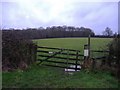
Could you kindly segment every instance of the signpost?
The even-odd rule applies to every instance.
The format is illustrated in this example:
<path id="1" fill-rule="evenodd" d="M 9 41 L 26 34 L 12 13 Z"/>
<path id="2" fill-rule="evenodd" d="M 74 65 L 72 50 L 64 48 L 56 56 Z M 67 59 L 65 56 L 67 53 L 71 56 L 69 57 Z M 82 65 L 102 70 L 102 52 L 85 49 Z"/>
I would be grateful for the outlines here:
<path id="1" fill-rule="evenodd" d="M 90 36 L 89 34 L 88 40 L 88 44 L 84 45 L 84 67 L 89 66 L 87 64 L 89 63 L 90 55 Z"/>
<path id="2" fill-rule="evenodd" d="M 88 57 L 89 56 L 89 52 L 88 45 L 87 43 L 85 46 L 84 44 L 84 57 Z"/>
<path id="3" fill-rule="evenodd" d="M 90 57 L 90 36 L 89 34 L 88 40 L 88 44 L 84 45 L 84 57 Z"/>

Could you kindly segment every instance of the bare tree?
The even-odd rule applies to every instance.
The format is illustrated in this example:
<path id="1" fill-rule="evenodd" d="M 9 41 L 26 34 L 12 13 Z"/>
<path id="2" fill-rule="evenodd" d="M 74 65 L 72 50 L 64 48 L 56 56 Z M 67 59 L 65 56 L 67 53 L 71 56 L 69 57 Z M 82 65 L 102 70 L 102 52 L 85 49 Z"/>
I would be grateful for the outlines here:
<path id="1" fill-rule="evenodd" d="M 103 35 L 108 36 L 112 36 L 113 34 L 112 30 L 108 27 L 107 26 L 104 32 L 103 30 Z"/>

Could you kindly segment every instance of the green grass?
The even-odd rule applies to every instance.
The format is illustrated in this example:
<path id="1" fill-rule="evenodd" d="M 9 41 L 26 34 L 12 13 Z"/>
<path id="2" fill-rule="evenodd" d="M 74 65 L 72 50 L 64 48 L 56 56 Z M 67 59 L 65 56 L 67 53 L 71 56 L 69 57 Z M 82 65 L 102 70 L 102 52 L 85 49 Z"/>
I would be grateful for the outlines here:
<path id="1" fill-rule="evenodd" d="M 92 73 L 94 72 L 87 73 L 82 70 L 83 71 L 77 72 L 76 72 L 72 75 L 70 75 L 64 72 L 63 69 L 48 67 L 32 65 L 28 70 L 22 72 L 21 70 L 18 70 L 14 72 L 3 72 L 3 88 L 7 87 L 10 88 L 116 88 L 118 87 L 117 82 L 118 81 L 107 72 L 102 72 Z"/>
<path id="2" fill-rule="evenodd" d="M 53 38 L 51 39 L 42 39 L 34 40 L 35 43 L 36 41 L 38 45 L 43 46 L 53 47 L 64 48 L 72 49 L 79 50 L 83 50 L 84 46 L 84 44 L 87 44 L 88 40 L 88 38 Z M 108 43 L 113 39 L 110 38 L 91 38 L 91 49 L 97 50 L 95 49 L 99 50 L 105 48 Z"/>
<path id="3" fill-rule="evenodd" d="M 26 70 L 25 71 L 17 70 L 13 72 L 3 72 L 2 75 L 2 82 L 3 88 L 9 87 L 10 88 L 15 88 L 13 87 L 22 88 L 116 88 L 118 87 L 118 83 L 116 78 L 114 77 L 108 72 L 97 71 L 96 73 L 92 72 L 87 73 L 83 70 L 79 71 L 81 72 L 76 72 L 72 75 L 70 75 L 64 72 L 64 69 L 48 67 L 42 66 L 43 65 L 38 66 L 34 64 L 35 65 L 32 65 Z M 35 43 L 36 41 L 38 45 L 43 46 L 55 47 L 66 48 L 74 49 L 83 51 L 83 45 L 87 43 L 87 38 L 56 38 L 54 39 L 48 39 L 34 40 Z M 103 38 L 105 39 L 97 38 L 92 38 L 91 41 L 91 45 L 92 49 L 97 50 L 103 49 L 103 46 L 105 49 L 105 45 L 111 41 L 111 39 Z"/>

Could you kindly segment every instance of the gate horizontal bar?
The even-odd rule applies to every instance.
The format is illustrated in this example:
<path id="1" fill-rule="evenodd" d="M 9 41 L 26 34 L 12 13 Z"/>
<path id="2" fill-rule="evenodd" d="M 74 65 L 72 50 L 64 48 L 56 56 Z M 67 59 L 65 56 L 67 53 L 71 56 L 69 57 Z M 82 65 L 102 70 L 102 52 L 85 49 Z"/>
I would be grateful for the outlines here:
<path id="1" fill-rule="evenodd" d="M 107 51 L 95 50 L 91 50 L 91 52 L 110 52 L 106 50 Z"/>
<path id="2" fill-rule="evenodd" d="M 57 48 L 50 47 L 42 46 L 38 46 L 38 48 L 43 48 L 50 49 L 63 50 L 76 51 L 81 52 L 79 50 L 69 49 Z"/>
<path id="3" fill-rule="evenodd" d="M 39 50 L 37 50 L 37 52 L 48 53 L 49 53 L 49 51 Z M 67 53 L 63 52 L 59 54 L 68 55 L 68 53 Z M 73 54 L 69 53 L 69 55 L 74 56 L 76 56 L 76 54 Z M 79 54 L 77 55 L 79 56 L 83 56 L 85 55 Z"/>
<path id="4" fill-rule="evenodd" d="M 65 59 L 74 60 L 75 62 L 76 58 L 69 58 L 63 57 L 56 56 L 52 57 L 52 58 Z M 45 57 L 49 57 L 51 56 L 43 55 L 39 55 L 38 56 Z"/>
<path id="5" fill-rule="evenodd" d="M 41 55 L 47 57 L 45 60 L 46 61 L 51 58 L 52 58 L 56 55 L 62 52 L 64 50 L 60 50 L 60 51 L 53 54 L 54 55 L 49 56 Z M 43 62 L 42 60 L 39 64 Z M 39 54 L 38 56 L 40 56 Z"/>
<path id="6" fill-rule="evenodd" d="M 80 68 L 76 68 L 70 67 L 60 66 L 56 65 L 58 66 L 53 65 L 43 64 L 46 66 L 56 67 L 63 68 L 71 69 L 80 70 Z"/>
<path id="7" fill-rule="evenodd" d="M 49 60 L 45 62 L 47 62 L 58 63 L 65 64 L 69 64 L 76 65 L 76 64 L 76 63 L 65 62 L 55 61 L 51 61 Z M 38 61 L 43 61 L 45 60 L 38 59 Z M 81 64 L 77 64 L 78 65 L 79 65 Z"/>
<path id="8" fill-rule="evenodd" d="M 101 57 L 96 57 L 92 59 L 105 59 L 107 57 L 105 56 Z"/>

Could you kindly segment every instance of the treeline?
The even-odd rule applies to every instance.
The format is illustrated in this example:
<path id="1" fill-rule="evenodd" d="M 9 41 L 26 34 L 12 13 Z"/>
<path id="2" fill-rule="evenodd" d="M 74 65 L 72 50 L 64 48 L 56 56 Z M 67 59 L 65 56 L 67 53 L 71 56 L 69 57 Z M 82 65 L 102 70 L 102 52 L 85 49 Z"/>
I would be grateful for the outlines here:
<path id="1" fill-rule="evenodd" d="M 95 36 L 95 33 L 89 28 L 80 27 L 79 29 L 79 27 L 67 26 L 54 26 L 50 27 L 45 28 L 47 29 L 41 27 L 39 28 L 30 28 L 19 30 L 21 29 L 3 29 L 3 34 L 6 33 L 12 34 L 15 35 L 16 38 L 23 39 L 35 39 L 50 38 L 57 38 L 72 37 L 87 37 L 88 35 Z"/>

